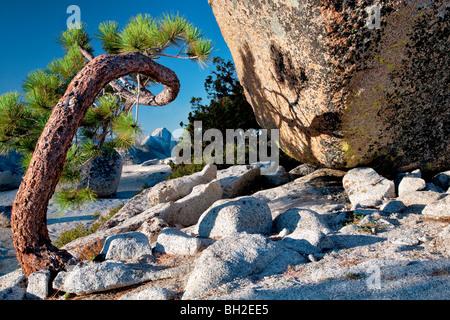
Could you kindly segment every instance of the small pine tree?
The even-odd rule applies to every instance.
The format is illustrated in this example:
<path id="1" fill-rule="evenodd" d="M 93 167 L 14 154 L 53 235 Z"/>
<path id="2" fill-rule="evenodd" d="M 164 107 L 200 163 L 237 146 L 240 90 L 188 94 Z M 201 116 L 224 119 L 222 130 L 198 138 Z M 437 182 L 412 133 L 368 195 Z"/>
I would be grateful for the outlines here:
<path id="1" fill-rule="evenodd" d="M 44 269 L 50 270 L 53 277 L 59 270 L 64 270 L 73 257 L 70 253 L 54 246 L 49 236 L 47 226 L 47 207 L 61 176 L 70 179 L 76 177 L 79 164 L 87 161 L 106 147 L 128 146 L 139 133 L 139 126 L 129 113 L 135 105 L 164 106 L 175 100 L 181 87 L 176 73 L 153 60 L 163 56 L 196 61 L 203 65 L 207 61 L 212 50 L 212 41 L 202 38 L 199 30 L 179 15 L 165 15 L 157 20 L 148 15 L 139 15 L 130 19 L 129 23 L 121 30 L 115 21 L 100 24 L 98 37 L 106 54 L 95 57 L 85 28 L 67 30 L 58 39 L 67 52 L 65 56 L 49 64 L 46 69 L 30 74 L 25 81 L 24 94 L 8 93 L 0 98 L 0 138 L 1 150 L 15 149 L 30 152 L 34 150 L 22 183 L 15 198 L 12 210 L 11 227 L 16 254 L 25 275 Z M 155 96 L 148 88 L 153 81 L 163 84 L 164 89 Z M 77 195 L 69 194 L 62 197 L 62 201 L 75 201 Z M 81 197 L 90 198 L 91 194 L 81 192 Z"/>
<path id="2" fill-rule="evenodd" d="M 54 60 L 44 68 L 29 73 L 23 83 L 23 93 L 13 92 L 0 95 L 0 155 L 15 149 L 23 155 L 21 162 L 24 173 L 28 167 L 37 143 L 54 107 L 66 91 L 73 78 L 93 58 L 94 50 L 85 24 L 79 29 L 69 29 L 62 33 L 57 39 L 64 49 L 65 53 L 64 57 Z M 152 79 L 140 74 L 131 74 L 112 82 L 103 89 L 87 112 L 75 136 L 74 142 L 67 155 L 60 181 L 76 185 L 80 178 L 80 170 L 96 157 L 101 156 L 102 152 L 118 148 L 125 150 L 133 146 L 142 134 L 142 128 L 137 124 L 138 116 L 137 111 L 139 105 L 152 105 L 154 97 L 149 88 L 155 83 Z M 140 14 L 131 18 L 126 26 L 121 31 L 118 22 L 110 21 L 101 23 L 95 36 L 100 39 L 103 50 L 108 54 L 116 54 L 132 51 L 140 53 L 154 59 L 164 56 L 196 61 L 203 65 L 208 61 L 212 48 L 212 41 L 203 38 L 201 32 L 180 15 L 164 15 L 160 18 L 156 19 L 147 14 Z M 96 198 L 94 194 L 88 190 L 64 190 L 56 193 L 55 200 L 64 209 Z M 131 115 L 131 110 L 136 105 L 136 116 Z"/>

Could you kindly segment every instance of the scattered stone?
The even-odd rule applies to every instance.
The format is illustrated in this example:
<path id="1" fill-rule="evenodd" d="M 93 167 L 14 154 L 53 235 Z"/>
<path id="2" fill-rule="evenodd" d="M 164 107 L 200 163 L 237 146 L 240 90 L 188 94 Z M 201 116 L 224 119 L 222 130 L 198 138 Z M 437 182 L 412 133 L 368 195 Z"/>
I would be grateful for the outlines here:
<path id="1" fill-rule="evenodd" d="M 147 287 L 145 288 L 140 290 L 136 292 L 135 291 L 128 293 L 122 295 L 119 300 L 171 300 L 175 297 L 176 293 L 175 291 L 172 291 L 165 288 L 159 288 Z"/>
<path id="2" fill-rule="evenodd" d="M 380 210 L 386 213 L 391 214 L 395 213 L 399 213 L 403 212 L 406 208 L 406 207 L 402 201 L 398 200 L 390 200 L 386 202 L 380 207 Z"/>
<path id="3" fill-rule="evenodd" d="M 449 258 L 450 258 L 450 225 L 448 225 L 439 233 L 435 241 L 437 249 L 438 250 L 443 254 Z"/>
<path id="4" fill-rule="evenodd" d="M 359 234 L 359 227 L 355 224 L 350 224 L 343 227 L 339 230 L 339 233 L 346 235 L 354 235 Z"/>
<path id="5" fill-rule="evenodd" d="M 426 183 L 424 179 L 407 176 L 403 178 L 399 184 L 398 189 L 398 193 L 399 197 L 401 197 L 411 192 L 424 190 L 426 187 Z"/>
<path id="6" fill-rule="evenodd" d="M 317 167 L 310 164 L 308 164 L 304 163 L 306 164 L 302 164 L 289 171 L 289 174 L 296 178 L 302 177 L 308 175 L 312 173 L 318 169 Z"/>
<path id="7" fill-rule="evenodd" d="M 395 198 L 395 187 L 394 182 L 387 179 L 381 176 L 374 170 L 370 168 L 363 167 L 350 170 L 343 178 L 343 184 L 347 194 L 353 206 L 363 201 L 370 200 L 382 200 L 390 198 Z"/>
<path id="8" fill-rule="evenodd" d="M 263 202 L 253 197 L 246 196 L 233 199 L 226 199 L 217 201 L 207 210 L 203 213 L 198 222 L 198 234 L 203 237 L 226 236 L 237 232 L 241 232 L 265 234 L 269 234 L 272 230 L 272 218 L 270 208 Z"/>
<path id="9" fill-rule="evenodd" d="M 297 208 L 292 208 L 277 216 L 274 220 L 274 227 L 273 225 L 274 232 L 278 233 L 285 229 L 289 230 L 289 234 L 293 232 L 297 229 L 304 229 L 320 231 L 326 234 L 332 233 L 329 227 L 323 220 L 318 213 L 314 212 L 313 210 Z"/>
<path id="10" fill-rule="evenodd" d="M 351 207 L 342 183 L 345 172 L 321 168 L 309 175 L 275 188 L 264 190 L 248 196 L 222 200 L 222 185 L 219 179 L 193 186 L 190 193 L 177 200 L 155 205 L 149 200 L 150 188 L 129 201 L 112 219 L 93 234 L 76 240 L 68 246 L 73 249 L 98 240 L 105 243 L 99 259 L 70 266 L 67 271 L 59 273 L 53 284 L 53 288 L 69 293 L 86 294 L 146 283 L 122 295 L 120 299 L 173 299 L 181 286 L 186 288 L 183 299 L 203 298 L 225 291 L 238 292 L 241 284 L 249 282 L 257 283 L 273 276 L 291 281 L 300 281 L 304 289 L 308 287 L 304 272 L 311 265 L 320 265 L 332 270 L 334 261 L 337 268 L 331 276 L 341 282 L 344 263 L 348 267 L 344 270 L 353 274 L 362 268 L 370 257 L 394 257 L 394 262 L 400 258 L 419 259 L 449 255 L 449 227 L 442 229 L 448 218 L 450 196 L 434 191 L 412 191 L 394 200 L 384 196 L 359 199 Z M 9 283 L 0 277 L 0 299 L 43 299 L 47 296 L 44 276 L 39 273 L 33 274 L 28 282 L 20 271 L 15 280 Z M 378 182 L 356 188 L 356 192 L 372 193 Z M 359 222 L 343 227 L 351 213 L 364 217 Z M 420 171 L 402 175 L 402 182 L 415 181 Z M 329 282 L 318 266 L 318 276 L 307 281 L 320 279 Z M 154 241 L 155 251 L 165 254 L 154 259 L 150 245 Z M 194 272 L 191 264 L 201 249 L 205 249 L 195 261 Z M 169 278 L 176 279 L 153 283 L 148 281 Z M 418 214 L 412 207 L 421 207 L 422 215 Z M 313 262 L 299 268 L 294 267 L 309 261 Z M 388 280 L 383 272 L 383 286 Z M 435 220 L 422 217 L 443 218 Z M 364 262 L 354 266 L 359 259 Z M 270 240 L 262 235 L 270 235 Z M 386 186 L 392 183 L 387 180 Z"/>
<path id="11" fill-rule="evenodd" d="M 245 277 L 263 272 L 266 267 L 278 258 L 280 264 L 281 254 L 285 251 L 284 247 L 272 241 L 261 235 L 242 233 L 238 233 L 220 239 L 203 251 L 199 258 L 196 259 L 194 269 L 188 279 L 182 299 L 192 299 L 203 296 L 213 289 L 225 283 L 235 280 L 236 278 Z M 293 253 L 283 257 L 295 261 L 306 261 Z"/>
<path id="12" fill-rule="evenodd" d="M 442 190 L 446 190 L 450 188 L 450 170 L 438 174 L 433 177 L 432 179 L 432 183 L 437 186 L 441 188 Z"/>
<path id="13" fill-rule="evenodd" d="M 96 232 L 87 236 L 76 239 L 65 245 L 62 248 L 68 251 L 73 255 L 77 256 L 79 248 L 87 245 L 91 242 L 99 242 L 103 243 L 108 237 L 113 235 L 136 231 L 142 226 L 144 222 L 157 217 L 167 211 L 173 210 L 174 206 L 173 201 L 168 203 L 164 203 L 153 206 L 141 213 L 133 216 L 121 222 L 113 227 L 109 228 L 105 230 L 99 228 Z"/>
<path id="14" fill-rule="evenodd" d="M 291 175 L 284 170 L 286 169 L 282 166 L 278 166 L 276 172 L 270 174 L 262 175 L 261 176 L 263 183 L 264 183 L 270 186 L 278 186 L 282 185 L 291 181 Z"/>
<path id="15" fill-rule="evenodd" d="M 21 269 L 16 270 L 4 275 L 0 277 L 0 300 L 23 300 L 26 294 L 27 282 L 26 276 L 24 274 Z"/>
<path id="16" fill-rule="evenodd" d="M 191 193 L 194 187 L 198 185 L 208 183 L 215 179 L 217 174 L 217 167 L 214 165 L 207 164 L 201 172 L 198 172 L 191 175 L 178 178 L 161 182 L 151 188 L 151 190 L 148 195 L 151 203 L 156 204 L 164 203 L 178 200 L 186 196 Z"/>
<path id="17" fill-rule="evenodd" d="M 12 225 L 10 225 L 11 221 L 12 206 L 0 206 L 0 227 L 4 228 L 8 228 Z"/>
<path id="18" fill-rule="evenodd" d="M 354 210 L 353 211 L 356 216 L 365 215 L 363 216 L 371 215 L 375 214 L 380 215 L 380 211 L 376 209 L 369 209 L 363 208 L 359 208 Z"/>
<path id="19" fill-rule="evenodd" d="M 425 189 L 422 190 L 425 191 L 432 191 L 442 193 L 444 193 L 444 190 L 432 183 L 426 183 L 426 185 Z"/>
<path id="20" fill-rule="evenodd" d="M 308 262 L 308 259 L 294 250 L 284 249 L 278 256 L 269 263 L 268 263 L 264 269 L 255 275 L 255 277 L 262 278 L 267 276 L 271 276 L 284 273 L 284 272 L 297 266 Z"/>
<path id="21" fill-rule="evenodd" d="M 156 217 L 144 221 L 142 225 L 136 230 L 146 235 L 149 240 L 151 244 L 156 241 L 158 236 L 163 229 L 169 227 L 169 224 L 163 220 L 157 217 Z"/>
<path id="22" fill-rule="evenodd" d="M 104 256 L 106 260 L 121 260 L 136 259 L 146 255 L 152 255 L 152 250 L 149 244 L 148 238 L 142 233 L 138 232 L 130 232 L 111 236 L 107 238 L 103 247 L 100 254 Z"/>
<path id="23" fill-rule="evenodd" d="M 169 254 L 188 255 L 195 255 L 200 249 L 202 245 L 201 240 L 195 237 L 190 236 L 177 229 L 173 228 L 166 228 L 159 234 L 155 248 L 156 253 L 157 252 Z"/>
<path id="24" fill-rule="evenodd" d="M 366 199 L 368 200 L 364 200 L 356 204 L 353 208 L 353 209 L 364 208 L 375 208 L 379 207 L 382 203 L 382 201 L 377 199 Z"/>
<path id="25" fill-rule="evenodd" d="M 53 288 L 63 292 L 72 293 L 80 295 L 109 290 L 137 284 L 144 282 L 168 278 L 184 274 L 189 270 L 186 266 L 174 267 L 170 268 L 151 264 L 146 261 L 132 261 L 128 262 L 113 260 L 108 260 L 98 263 L 90 261 L 81 263 L 75 266 L 69 271 L 63 271 L 58 273 L 53 283 Z"/>
<path id="26" fill-rule="evenodd" d="M 414 191 L 400 197 L 398 199 L 408 206 L 417 205 L 425 206 L 442 198 L 444 195 L 440 193 L 431 191 Z"/>
<path id="27" fill-rule="evenodd" d="M 203 213 L 206 210 L 217 200 L 222 199 L 223 191 L 219 180 L 214 180 L 209 183 L 199 185 L 194 187 L 190 194 L 174 202 L 173 210 L 168 211 L 160 215 L 161 218 L 172 225 L 180 225 L 184 227 L 190 226 L 196 224 Z"/>
<path id="28" fill-rule="evenodd" d="M 440 218 L 450 218 L 450 195 L 445 195 L 440 199 L 433 202 L 429 204 L 423 209 L 422 214 L 427 217 L 439 219 Z"/>
<path id="29" fill-rule="evenodd" d="M 298 208 L 311 209 L 317 212 L 321 211 L 324 206 L 327 208 L 336 208 L 336 206 L 343 203 L 348 204 L 348 199 L 342 185 L 342 178 L 345 174 L 345 171 L 326 169 L 319 169 L 309 175 L 297 179 L 291 182 L 281 186 L 256 192 L 252 196 L 268 204 L 270 208 L 274 219 L 281 213 L 293 207 Z"/>
<path id="30" fill-rule="evenodd" d="M 235 166 L 232 166 L 228 168 L 217 172 L 217 178 L 220 182 L 222 186 L 223 190 L 223 198 L 232 198 L 236 197 L 241 196 L 247 193 L 253 184 L 257 182 L 260 177 L 260 170 L 259 166 L 255 165 L 239 165 Z"/>
<path id="31" fill-rule="evenodd" d="M 34 273 L 30 274 L 28 278 L 28 283 L 27 287 L 26 298 L 30 300 L 43 300 L 49 296 L 49 290 L 51 286 L 50 281 L 50 271 L 45 269 Z"/>
<path id="32" fill-rule="evenodd" d="M 420 237 L 414 232 L 412 231 L 396 231 L 398 232 L 394 232 L 389 236 L 388 241 L 393 244 L 399 246 L 415 246 L 419 244 L 420 242 L 418 238 Z"/>
<path id="33" fill-rule="evenodd" d="M 322 232 L 318 230 L 297 229 L 293 232 L 280 241 L 281 244 L 288 248 L 303 254 L 309 255 L 307 254 L 321 253 L 325 249 L 332 249 L 334 246 L 333 241 L 329 238 Z"/>

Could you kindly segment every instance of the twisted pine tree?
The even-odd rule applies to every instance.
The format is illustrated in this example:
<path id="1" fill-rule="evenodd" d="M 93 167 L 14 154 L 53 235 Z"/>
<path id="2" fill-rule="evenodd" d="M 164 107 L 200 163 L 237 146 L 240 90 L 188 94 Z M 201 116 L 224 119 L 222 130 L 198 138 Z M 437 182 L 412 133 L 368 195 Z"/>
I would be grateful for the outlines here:
<path id="1" fill-rule="evenodd" d="M 66 30 L 58 39 L 67 52 L 65 56 L 49 64 L 46 69 L 30 73 L 25 80 L 23 100 L 16 92 L 0 96 L 0 151 L 4 152 L 13 149 L 21 151 L 24 155 L 23 165 L 27 170 L 14 202 L 12 211 L 11 224 L 16 254 L 26 276 L 41 269 L 47 269 L 54 273 L 65 268 L 69 260 L 74 259 L 67 251 L 56 248 L 50 241 L 46 224 L 47 207 L 60 178 L 68 180 L 76 179 L 80 167 L 105 150 L 118 147 L 125 148 L 132 145 L 141 130 L 130 112 L 134 106 L 144 105 L 153 106 L 165 106 L 177 97 L 180 87 L 179 80 L 173 71 L 155 62 L 158 57 L 167 57 L 191 60 L 205 65 L 212 50 L 212 41 L 203 38 L 200 31 L 179 15 L 165 15 L 157 20 L 148 15 L 139 15 L 132 18 L 122 31 L 116 22 L 111 21 L 100 24 L 98 37 L 106 54 L 95 57 L 86 28 Z M 149 90 L 153 83 L 163 84 L 164 89 L 155 95 Z M 92 197 L 88 192 L 80 197 Z"/>

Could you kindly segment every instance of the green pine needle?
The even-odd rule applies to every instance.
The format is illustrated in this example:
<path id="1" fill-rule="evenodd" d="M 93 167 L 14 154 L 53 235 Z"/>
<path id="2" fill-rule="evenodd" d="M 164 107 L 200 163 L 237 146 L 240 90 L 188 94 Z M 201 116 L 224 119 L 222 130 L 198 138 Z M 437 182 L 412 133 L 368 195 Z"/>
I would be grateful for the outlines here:
<path id="1" fill-rule="evenodd" d="M 59 209 L 57 216 L 60 218 L 64 215 L 65 211 L 69 209 L 75 210 L 80 209 L 82 205 L 88 202 L 95 201 L 97 197 L 96 193 L 89 188 L 85 189 L 75 190 L 68 190 L 60 191 L 55 194 L 53 198 L 53 202 L 58 205 Z"/>
<path id="2" fill-rule="evenodd" d="M 81 28 L 68 29 L 61 34 L 61 36 L 57 37 L 57 42 L 61 44 L 66 51 L 68 52 L 71 47 L 75 45 L 80 46 L 90 53 L 93 54 L 93 48 L 90 44 L 91 39 L 87 32 L 86 24 L 82 24 Z"/>
<path id="3" fill-rule="evenodd" d="M 115 54 L 120 53 L 121 45 L 120 47 L 119 24 L 114 21 L 107 21 L 99 25 L 99 33 L 95 36 L 101 40 L 102 47 L 105 52 L 111 54 Z"/>
<path id="4" fill-rule="evenodd" d="M 131 113 L 129 114 L 122 113 L 112 121 L 112 131 L 115 136 L 114 143 L 116 146 L 118 148 L 126 150 L 133 146 L 139 138 L 143 136 L 143 132 L 141 127 L 136 124 Z"/>

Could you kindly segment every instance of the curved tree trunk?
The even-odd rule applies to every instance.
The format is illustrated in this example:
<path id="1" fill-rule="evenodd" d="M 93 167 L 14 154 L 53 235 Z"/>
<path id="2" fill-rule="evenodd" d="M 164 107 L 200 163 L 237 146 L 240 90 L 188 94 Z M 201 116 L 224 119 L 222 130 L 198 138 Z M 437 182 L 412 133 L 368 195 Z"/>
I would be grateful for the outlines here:
<path id="1" fill-rule="evenodd" d="M 111 81 L 129 74 L 138 73 L 145 75 L 164 85 L 164 90 L 152 98 L 151 105 L 160 106 L 168 104 L 177 97 L 180 86 L 178 78 L 173 71 L 155 62 L 146 56 L 135 52 L 130 52 L 116 55 L 102 55 L 95 58 L 86 65 L 71 82 L 64 95 L 54 108 L 37 144 L 28 169 L 20 186 L 13 205 L 11 221 L 11 226 L 16 254 L 24 273 L 27 275 L 45 268 L 53 272 L 65 269 L 65 265 L 72 257 L 67 251 L 61 250 L 52 245 L 47 228 L 47 208 L 61 174 L 67 153 L 71 145 L 75 134 L 89 107 L 93 104 L 98 93 Z"/>

